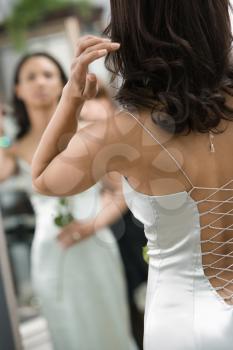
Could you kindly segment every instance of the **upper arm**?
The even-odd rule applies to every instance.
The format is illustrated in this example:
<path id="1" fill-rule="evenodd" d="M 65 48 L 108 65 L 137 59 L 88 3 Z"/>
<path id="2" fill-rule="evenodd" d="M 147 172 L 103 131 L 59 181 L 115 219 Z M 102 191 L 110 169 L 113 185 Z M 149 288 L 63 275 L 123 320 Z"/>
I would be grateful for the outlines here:
<path id="1" fill-rule="evenodd" d="M 39 177 L 34 181 L 34 185 L 38 191 L 48 195 L 63 196 L 71 195 L 79 193 L 89 188 L 97 182 L 106 174 L 113 171 L 124 172 L 124 170 L 138 159 L 139 153 L 134 147 L 130 146 L 129 139 L 125 133 L 120 131 L 115 121 L 116 116 L 111 119 L 94 123 L 78 131 L 70 141 L 66 149 L 56 156 L 50 163 Z"/>

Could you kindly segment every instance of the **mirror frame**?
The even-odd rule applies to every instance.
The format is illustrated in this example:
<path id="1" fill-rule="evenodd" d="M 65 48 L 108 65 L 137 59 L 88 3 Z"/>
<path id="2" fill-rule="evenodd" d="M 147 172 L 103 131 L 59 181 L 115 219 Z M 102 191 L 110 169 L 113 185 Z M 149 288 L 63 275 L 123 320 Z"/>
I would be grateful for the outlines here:
<path id="1" fill-rule="evenodd" d="M 19 325 L 17 311 L 17 305 L 14 290 L 11 272 L 8 255 L 8 251 L 3 226 L 2 216 L 0 211 L 0 349 L 22 350 L 21 337 L 19 333 Z"/>

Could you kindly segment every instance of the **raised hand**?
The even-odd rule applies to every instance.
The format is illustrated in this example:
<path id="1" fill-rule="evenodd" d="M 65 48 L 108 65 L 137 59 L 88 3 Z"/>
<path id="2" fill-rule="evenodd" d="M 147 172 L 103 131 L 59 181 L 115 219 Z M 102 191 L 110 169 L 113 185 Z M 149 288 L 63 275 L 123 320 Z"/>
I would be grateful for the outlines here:
<path id="1" fill-rule="evenodd" d="M 98 88 L 97 83 L 97 79 L 95 74 L 88 73 L 88 67 L 91 63 L 100 58 L 105 56 L 109 52 L 115 51 L 120 48 L 120 44 L 111 42 L 109 39 L 102 38 L 94 36 L 89 35 L 81 38 L 78 42 L 77 46 L 76 55 L 71 67 L 71 74 L 68 82 L 65 88 L 67 93 L 71 97 L 83 100 L 95 98 Z"/>

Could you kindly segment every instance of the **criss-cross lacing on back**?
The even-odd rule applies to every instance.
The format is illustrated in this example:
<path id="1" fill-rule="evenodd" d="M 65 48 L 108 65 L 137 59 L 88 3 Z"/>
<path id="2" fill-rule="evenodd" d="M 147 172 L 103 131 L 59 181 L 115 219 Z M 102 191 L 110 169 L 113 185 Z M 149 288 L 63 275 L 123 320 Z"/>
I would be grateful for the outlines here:
<path id="1" fill-rule="evenodd" d="M 206 276 L 209 280 L 211 284 L 218 293 L 228 304 L 233 305 L 233 180 L 230 180 L 223 186 L 219 188 L 211 188 L 194 186 L 190 192 L 190 195 L 194 196 L 194 191 L 199 192 L 199 197 L 204 194 L 204 198 L 196 201 L 200 212 L 201 244 L 201 249 L 203 269 Z M 205 194 L 209 191 L 208 195 Z"/>
<path id="2" fill-rule="evenodd" d="M 233 179 L 229 180 L 227 183 L 220 187 L 207 187 L 195 186 L 180 164 L 176 159 L 169 151 L 134 114 L 124 109 L 123 111 L 132 116 L 141 126 L 171 158 L 177 166 L 191 186 L 191 190 L 187 193 L 194 200 L 198 207 L 200 218 L 200 240 L 202 264 L 204 273 L 211 285 L 221 298 L 229 305 L 233 305 Z M 210 151 L 214 154 L 215 150 L 213 143 L 213 138 L 211 137 Z"/>

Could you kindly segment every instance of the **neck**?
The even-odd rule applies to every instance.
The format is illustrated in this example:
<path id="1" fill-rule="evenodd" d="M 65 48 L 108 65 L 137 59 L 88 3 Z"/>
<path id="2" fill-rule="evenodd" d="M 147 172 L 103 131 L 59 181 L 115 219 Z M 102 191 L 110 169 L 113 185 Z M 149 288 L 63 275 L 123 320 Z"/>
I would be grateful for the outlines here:
<path id="1" fill-rule="evenodd" d="M 54 112 L 57 104 L 53 104 L 53 105 L 40 108 L 30 107 L 27 108 L 28 114 L 30 117 L 30 123 L 31 125 L 29 133 L 31 135 L 40 137 L 44 131 L 48 124 L 50 119 Z"/>

